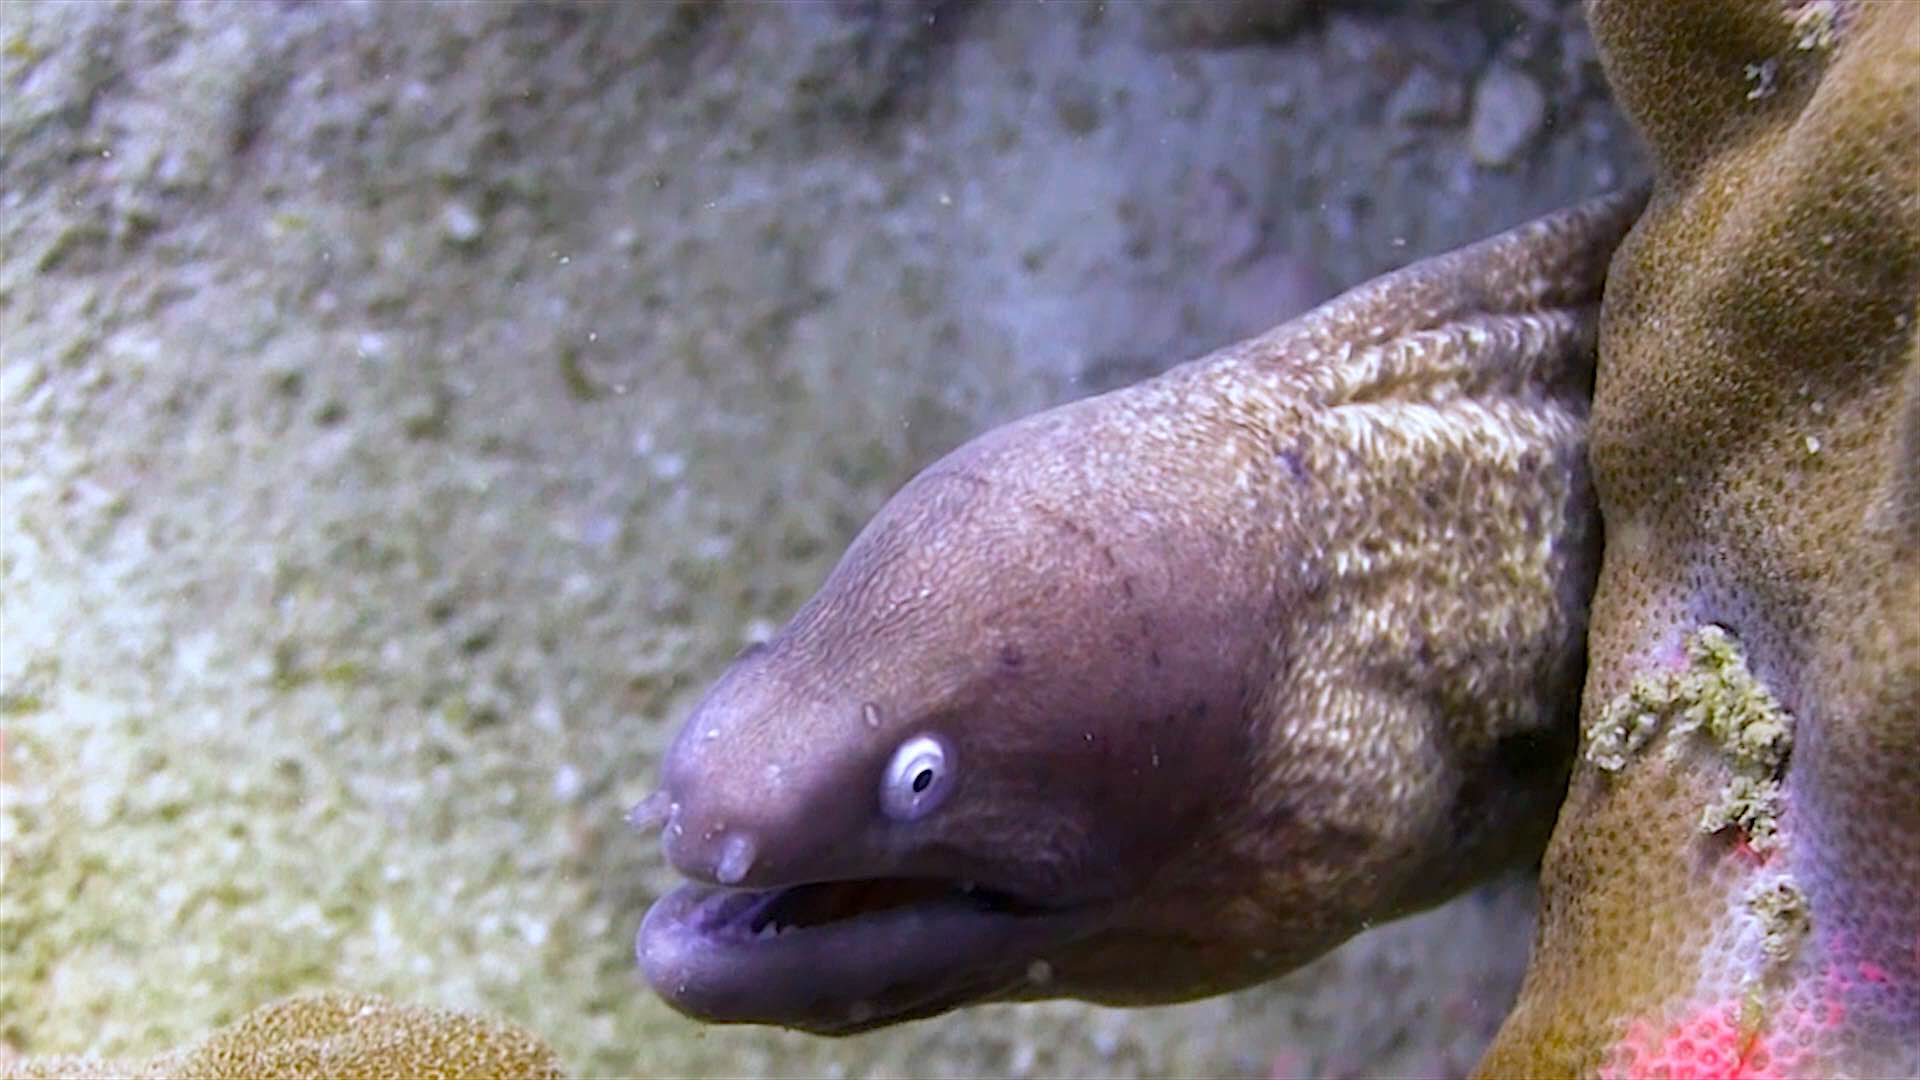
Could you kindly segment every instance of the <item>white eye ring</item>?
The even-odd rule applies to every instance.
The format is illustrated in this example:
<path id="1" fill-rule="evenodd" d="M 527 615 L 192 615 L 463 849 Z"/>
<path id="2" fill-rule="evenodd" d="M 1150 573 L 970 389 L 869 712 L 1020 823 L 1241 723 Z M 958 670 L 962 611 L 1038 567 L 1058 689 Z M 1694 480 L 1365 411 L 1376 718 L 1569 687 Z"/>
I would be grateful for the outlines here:
<path id="1" fill-rule="evenodd" d="M 954 773 L 952 757 L 944 740 L 932 734 L 920 734 L 905 740 L 894 753 L 883 774 L 880 790 L 881 806 L 888 817 L 901 822 L 915 821 L 929 813 L 943 801 L 953 785 Z"/>

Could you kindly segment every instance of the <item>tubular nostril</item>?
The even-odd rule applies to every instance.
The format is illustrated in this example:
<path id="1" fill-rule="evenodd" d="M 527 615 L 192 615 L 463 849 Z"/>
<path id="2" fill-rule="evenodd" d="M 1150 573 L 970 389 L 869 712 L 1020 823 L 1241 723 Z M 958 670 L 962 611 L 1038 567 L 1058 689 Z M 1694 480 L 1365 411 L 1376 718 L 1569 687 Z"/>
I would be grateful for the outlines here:
<path id="1" fill-rule="evenodd" d="M 677 806 L 663 789 L 636 803 L 628 812 L 625 819 L 629 827 L 639 832 L 645 832 L 660 828 L 666 824 Z"/>
<path id="2" fill-rule="evenodd" d="M 746 834 L 735 832 L 722 842 L 714 871 L 716 880 L 725 885 L 735 885 L 744 879 L 751 869 L 757 853 L 755 843 Z"/>
<path id="3" fill-rule="evenodd" d="M 761 854 L 753 830 L 736 827 L 708 815 L 705 807 L 689 807 L 678 799 L 657 803 L 649 800 L 629 814 L 629 820 L 647 827 L 662 826 L 661 839 L 667 862 L 689 878 L 710 881 L 726 886 L 740 885 L 754 870 Z"/>

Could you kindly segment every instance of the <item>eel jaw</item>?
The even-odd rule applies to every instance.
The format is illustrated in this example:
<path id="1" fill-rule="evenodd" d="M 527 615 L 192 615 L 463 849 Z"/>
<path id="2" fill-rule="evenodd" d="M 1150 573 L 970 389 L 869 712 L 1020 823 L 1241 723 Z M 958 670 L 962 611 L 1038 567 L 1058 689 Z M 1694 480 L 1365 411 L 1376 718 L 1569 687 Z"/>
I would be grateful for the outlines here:
<path id="1" fill-rule="evenodd" d="M 1041 957 L 1097 931 L 1100 919 L 1088 908 L 1051 909 L 1028 904 L 1008 894 L 938 879 L 882 878 L 747 890 L 688 884 L 661 898 L 650 908 L 636 937 L 636 952 L 645 977 L 674 1009 L 707 1022 L 770 1024 L 826 1035 L 843 1035 L 942 1012 L 956 1006 L 1003 995 L 1024 983 L 1044 981 L 1048 970 Z"/>

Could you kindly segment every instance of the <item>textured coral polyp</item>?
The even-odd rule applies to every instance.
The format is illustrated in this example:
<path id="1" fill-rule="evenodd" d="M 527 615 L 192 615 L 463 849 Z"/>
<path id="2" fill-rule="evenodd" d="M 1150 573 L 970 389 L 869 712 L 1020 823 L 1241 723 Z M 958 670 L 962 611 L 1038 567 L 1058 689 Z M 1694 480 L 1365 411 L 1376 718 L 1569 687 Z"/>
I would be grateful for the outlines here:
<path id="1" fill-rule="evenodd" d="M 1525 988 L 1484 1062 L 1483 1075 L 1789 1075 L 1920 1076 L 1920 903 L 1920 724 L 1920 335 L 1920 4 L 1834 0 L 1588 0 L 1586 7 L 1612 88 L 1655 158 L 1655 194 L 1613 261 L 1605 285 L 1589 448 L 1607 548 L 1593 598 L 1580 756 L 1541 871 L 1542 916 Z"/>
<path id="2" fill-rule="evenodd" d="M 1600 1072 L 1606 1078 L 1664 1078 L 1679 1080 L 1766 1080 L 1791 1075 L 1791 1061 L 1798 1056 L 1769 1044 L 1778 1042 L 1743 1024 L 1741 1002 L 1725 1002 L 1708 1006 L 1663 1029 L 1642 1020 L 1633 1023 Z"/>
<path id="3" fill-rule="evenodd" d="M 1678 1021 L 1638 1019 L 1628 1025 L 1624 1035 L 1607 1054 L 1599 1074 L 1608 1078 L 1684 1080 L 1760 1080 L 1808 1075 L 1819 1072 L 1821 1056 L 1832 1052 L 1834 1039 L 1847 1039 L 1850 1018 L 1847 1000 L 1864 983 L 1881 984 L 1886 975 L 1873 964 L 1858 964 L 1859 981 L 1849 973 L 1856 965 L 1831 964 L 1779 1000 L 1756 989 L 1739 998 L 1714 1002 L 1684 1014 Z"/>
<path id="4" fill-rule="evenodd" d="M 137 1080 L 261 1080 L 327 1077 L 331 1080 L 474 1077 L 556 1080 L 563 1075 L 557 1055 L 542 1039 L 503 1020 L 479 1014 L 402 1004 L 378 996 L 339 992 L 324 992 L 285 999 L 262 1007 L 192 1045 L 166 1053 L 143 1063 L 71 1057 L 0 1059 L 0 1079 L 35 1080 L 57 1077 L 125 1077 Z"/>

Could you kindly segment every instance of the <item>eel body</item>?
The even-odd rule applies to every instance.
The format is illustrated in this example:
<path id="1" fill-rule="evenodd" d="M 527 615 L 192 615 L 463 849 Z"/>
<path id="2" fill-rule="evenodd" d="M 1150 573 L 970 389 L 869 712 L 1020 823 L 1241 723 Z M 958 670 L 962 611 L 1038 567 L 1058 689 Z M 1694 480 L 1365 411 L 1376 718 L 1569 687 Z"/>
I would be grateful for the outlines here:
<path id="1" fill-rule="evenodd" d="M 1564 790 L 1576 732 L 1588 600 L 1597 570 L 1600 531 L 1584 453 L 1597 311 L 1608 259 L 1643 204 L 1640 194 L 1611 195 L 1372 281 L 1268 333 L 1119 391 L 1065 405 L 986 433 L 921 472 L 866 526 L 822 588 L 773 639 L 740 655 L 692 713 L 665 761 L 663 787 L 635 816 L 662 829 L 666 858 L 692 881 L 651 908 L 635 943 L 646 977 L 670 1005 L 702 1019 L 847 1033 L 981 1001 L 1066 996 L 1119 1004 L 1181 1000 L 1247 985 L 1293 969 L 1368 925 L 1438 903 L 1495 871 L 1539 856 Z"/>

